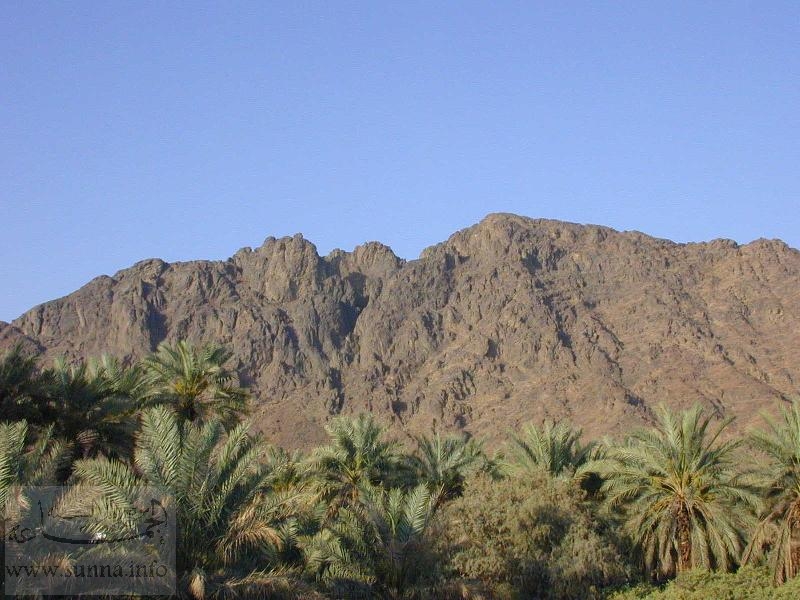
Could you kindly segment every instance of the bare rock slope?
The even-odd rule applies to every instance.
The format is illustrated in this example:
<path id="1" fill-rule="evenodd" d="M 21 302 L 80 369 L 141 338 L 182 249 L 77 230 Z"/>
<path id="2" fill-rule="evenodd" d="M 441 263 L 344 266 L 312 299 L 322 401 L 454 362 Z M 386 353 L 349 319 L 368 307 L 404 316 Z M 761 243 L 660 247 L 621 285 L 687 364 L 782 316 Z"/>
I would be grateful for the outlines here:
<path id="1" fill-rule="evenodd" d="M 682 245 L 633 232 L 496 214 L 424 251 L 419 260 L 403 261 L 377 242 L 320 257 L 313 245 L 300 236 L 267 240 L 258 250 L 242 249 L 228 260 L 168 264 L 159 260 L 143 261 L 111 277 L 101 276 L 67 297 L 38 306 L 0 330 L 0 346 L 18 338 L 41 348 L 47 360 L 59 355 L 78 357 L 108 353 L 135 358 L 152 350 L 163 340 L 213 341 L 231 347 L 243 382 L 251 387 L 257 399 L 255 421 L 274 441 L 289 446 L 308 446 L 322 439 L 324 422 L 336 414 L 370 410 L 401 433 L 462 428 L 495 441 L 526 421 L 568 417 L 592 436 L 623 431 L 649 420 L 658 402 L 681 408 L 699 401 L 721 415 L 736 415 L 740 427 L 753 422 L 760 410 L 800 395 L 800 252 L 779 241 L 761 240 L 742 246 L 727 240 Z"/>

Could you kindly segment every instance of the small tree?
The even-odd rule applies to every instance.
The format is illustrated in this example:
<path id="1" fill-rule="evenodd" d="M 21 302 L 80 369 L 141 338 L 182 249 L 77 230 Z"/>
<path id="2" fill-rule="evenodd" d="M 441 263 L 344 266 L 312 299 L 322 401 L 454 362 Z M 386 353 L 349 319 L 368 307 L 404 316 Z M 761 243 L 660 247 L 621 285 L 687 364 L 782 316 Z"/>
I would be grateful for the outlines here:
<path id="1" fill-rule="evenodd" d="M 75 443 L 80 456 L 87 458 L 100 454 L 110 457 L 126 457 L 130 455 L 135 421 L 133 417 L 136 411 L 135 401 L 117 386 L 123 375 L 118 363 L 107 357 L 98 360 L 83 361 L 69 366 L 64 359 L 57 359 L 52 367 L 42 374 L 47 400 L 41 411 L 44 422 L 53 424 L 56 436 Z"/>
<path id="2" fill-rule="evenodd" d="M 334 520 L 310 541 L 306 549 L 308 569 L 335 593 L 375 593 L 380 597 L 399 599 L 424 584 L 424 578 L 431 570 L 428 534 L 437 501 L 425 485 L 420 485 L 407 492 L 397 489 L 388 490 L 365 483 L 360 486 L 358 501 L 341 509 Z"/>
<path id="3" fill-rule="evenodd" d="M 500 599 L 533 598 L 565 600 L 575 598 L 600 598 L 602 586 L 625 582 L 628 575 L 625 563 L 608 533 L 604 523 L 583 500 L 583 493 L 576 482 L 539 473 L 497 480 L 481 475 L 468 481 L 464 495 L 443 506 L 433 536 L 442 559 L 444 576 L 453 581 L 480 582 L 488 597 Z"/>
<path id="4" fill-rule="evenodd" d="M 149 390 L 147 401 L 148 405 L 166 404 L 172 407 L 181 419 L 191 422 L 203 423 L 207 421 L 218 420 L 227 428 L 233 427 L 246 411 L 248 395 L 245 390 L 234 384 L 236 380 L 235 373 L 224 367 L 232 356 L 231 352 L 219 346 L 210 345 L 199 348 L 185 341 L 179 341 L 173 345 L 162 343 L 156 352 L 142 361 Z"/>
<path id="5" fill-rule="evenodd" d="M 409 466 L 417 482 L 427 485 L 430 490 L 438 495 L 439 501 L 445 501 L 462 495 L 465 477 L 479 468 L 485 456 L 481 446 L 476 440 L 462 436 L 451 436 L 444 438 L 437 432 L 432 438 L 421 436 L 416 439 L 418 446 L 417 452 L 408 458 Z"/>
<path id="6" fill-rule="evenodd" d="M 771 549 L 770 561 L 775 583 L 782 583 L 796 576 L 800 567 L 800 403 L 794 402 L 790 408 L 781 407 L 780 417 L 777 421 L 765 415 L 767 429 L 753 432 L 750 438 L 751 445 L 766 456 L 767 460 L 759 463 L 756 473 L 760 484 L 765 491 L 765 508 L 744 554 L 745 563 L 760 558 L 767 549 Z"/>
<path id="7" fill-rule="evenodd" d="M 21 344 L 16 344 L 0 361 L 0 412 L 7 421 L 25 420 L 30 425 L 38 424 L 42 421 L 39 406 L 42 402 L 44 394 L 42 383 L 37 367 L 37 358 L 25 352 Z"/>
<path id="8" fill-rule="evenodd" d="M 363 413 L 354 418 L 340 417 L 332 421 L 326 428 L 330 438 L 329 443 L 314 450 L 309 459 L 315 482 L 322 498 L 329 503 L 332 515 L 342 504 L 357 501 L 359 494 L 359 488 L 363 483 L 378 484 L 397 477 L 402 462 L 397 443 L 385 440 L 385 429 L 375 422 L 371 415 Z"/>
<path id="9" fill-rule="evenodd" d="M 580 439 L 582 434 L 581 430 L 572 428 L 568 423 L 547 421 L 540 427 L 530 424 L 526 425 L 519 436 L 512 436 L 508 454 L 508 465 L 510 471 L 518 474 L 525 473 L 529 474 L 542 471 L 555 477 L 564 474 L 572 475 L 578 467 L 586 461 L 592 448 L 591 445 L 582 446 Z"/>
<path id="10" fill-rule="evenodd" d="M 9 422 L 0 423 L 0 508 L 3 512 L 3 519 L 0 525 L 0 534 L 4 540 L 0 547 L 0 560 L 5 561 L 6 543 L 6 527 L 16 527 L 26 511 L 30 509 L 30 499 L 25 496 L 23 486 L 39 486 L 56 485 L 61 468 L 68 462 L 70 454 L 67 444 L 53 438 L 52 426 L 39 433 L 38 439 L 32 440 L 26 421 Z M 5 569 L 0 577 L 0 586 L 5 584 Z"/>
<path id="11" fill-rule="evenodd" d="M 625 530 L 642 553 L 643 563 L 648 573 L 668 577 L 691 568 L 730 569 L 737 563 L 745 543 L 745 535 L 751 523 L 750 510 L 759 504 L 758 494 L 738 469 L 739 461 L 736 453 L 741 441 L 720 441 L 720 436 L 731 421 L 727 419 L 712 431 L 710 417 L 697 407 L 676 415 L 661 406 L 656 427 L 634 432 L 623 445 L 607 447 L 604 458 L 587 465 L 584 469 L 598 472 L 604 479 L 603 490 L 607 507 L 613 512 L 621 510 Z"/>
<path id="12" fill-rule="evenodd" d="M 226 433 L 220 422 L 213 419 L 201 425 L 182 420 L 170 408 L 159 406 L 144 411 L 136 441 L 135 466 L 104 458 L 76 461 L 74 471 L 78 484 L 64 502 L 76 509 L 83 507 L 97 524 L 113 523 L 118 515 L 130 514 L 132 489 L 149 485 L 172 496 L 176 506 L 178 529 L 176 561 L 182 592 L 198 598 L 241 594 L 266 597 L 282 588 L 291 572 L 282 561 L 282 556 L 295 542 L 294 515 L 310 502 L 303 491 L 273 492 L 268 485 L 269 475 L 259 463 L 264 450 L 247 432 L 246 425 L 241 424 Z"/>

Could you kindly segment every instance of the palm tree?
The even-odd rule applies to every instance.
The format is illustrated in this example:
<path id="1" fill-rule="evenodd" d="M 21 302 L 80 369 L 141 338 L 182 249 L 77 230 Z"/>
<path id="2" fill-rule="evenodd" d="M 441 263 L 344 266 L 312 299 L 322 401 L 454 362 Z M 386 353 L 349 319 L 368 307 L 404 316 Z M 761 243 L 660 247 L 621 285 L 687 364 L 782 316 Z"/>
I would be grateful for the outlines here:
<path id="1" fill-rule="evenodd" d="M 55 433 L 59 438 L 76 442 L 84 458 L 99 454 L 122 457 L 129 456 L 131 449 L 131 441 L 135 423 L 133 416 L 136 411 L 135 402 L 120 385 L 126 376 L 116 361 L 104 356 L 100 361 L 92 360 L 68 366 L 63 358 L 56 360 L 53 367 L 42 374 L 48 401 L 42 408 L 44 422 L 53 423 Z"/>
<path id="2" fill-rule="evenodd" d="M 338 596 L 371 597 L 374 592 L 380 597 L 395 599 L 403 597 L 421 583 L 424 575 L 429 572 L 427 551 L 429 527 L 434 516 L 437 498 L 423 483 L 406 493 L 398 488 L 388 491 L 380 486 L 373 486 L 365 482 L 359 488 L 358 502 L 341 509 L 332 523 L 311 539 L 306 548 L 307 568 Z"/>
<path id="3" fill-rule="evenodd" d="M 342 502 L 357 500 L 359 485 L 365 482 L 375 484 L 398 478 L 400 474 L 401 462 L 397 444 L 384 439 L 385 429 L 375 422 L 371 415 L 363 413 L 354 418 L 340 417 L 331 421 L 326 428 L 330 438 L 329 444 L 318 448 L 313 452 L 309 459 L 320 494 L 330 505 L 332 514 Z"/>
<path id="4" fill-rule="evenodd" d="M 149 383 L 142 367 L 138 364 L 127 366 L 122 365 L 116 358 L 104 354 L 100 359 L 99 366 L 104 376 L 115 395 L 128 399 L 131 405 L 137 408 L 141 407 L 150 392 Z"/>
<path id="5" fill-rule="evenodd" d="M 39 434 L 37 439 L 31 443 L 28 424 L 24 421 L 0 423 L 0 508 L 6 507 L 7 502 L 17 494 L 19 486 L 25 485 L 32 486 L 53 485 L 57 480 L 57 474 L 69 455 L 69 448 L 65 442 L 54 439 L 52 427 L 47 428 Z"/>
<path id="6" fill-rule="evenodd" d="M 5 509 L 12 488 L 19 483 L 22 466 L 22 458 L 27 430 L 27 423 L 23 421 L 10 423 L 0 423 L 0 505 Z"/>
<path id="7" fill-rule="evenodd" d="M 246 410 L 247 392 L 232 383 L 238 377 L 224 366 L 232 356 L 231 352 L 221 347 L 210 345 L 198 348 L 185 341 L 179 341 L 173 345 L 162 343 L 154 354 L 144 359 L 142 363 L 146 373 L 146 380 L 150 387 L 148 404 L 167 404 L 172 406 L 183 420 L 202 423 L 217 417 L 228 428 L 232 427 Z"/>
<path id="8" fill-rule="evenodd" d="M 473 439 L 465 436 L 451 436 L 443 438 L 437 431 L 432 438 L 421 436 L 416 438 L 418 448 L 417 453 L 408 458 L 410 470 L 414 473 L 416 481 L 425 484 L 432 492 L 436 492 L 439 499 L 445 501 L 459 496 L 463 493 L 464 483 L 467 475 L 479 469 L 481 460 L 486 458 L 480 443 Z"/>
<path id="9" fill-rule="evenodd" d="M 40 432 L 36 440 L 31 442 L 28 424 L 24 421 L 0 423 L 0 508 L 3 512 L 4 517 L 0 526 L 3 542 L 0 546 L 0 559 L 5 563 L 6 551 L 10 550 L 16 554 L 20 547 L 8 547 L 11 537 L 6 540 L 6 527 L 17 528 L 30 507 L 31 499 L 23 486 L 40 486 L 55 485 L 58 479 L 58 474 L 69 458 L 69 450 L 67 444 L 53 438 L 52 426 Z M 0 585 L 5 585 L 5 571 L 0 576 Z M 28 546 L 24 544 L 23 549 L 28 550 Z"/>
<path id="10" fill-rule="evenodd" d="M 275 490 L 288 491 L 295 489 L 307 489 L 312 481 L 313 473 L 311 467 L 301 451 L 289 452 L 282 448 L 271 446 L 267 448 L 263 462 L 265 468 L 269 474 L 268 478 L 271 488 Z"/>
<path id="11" fill-rule="evenodd" d="M 580 472 L 598 472 L 604 479 L 603 490 L 607 507 L 612 511 L 620 510 L 625 529 L 643 554 L 643 563 L 649 573 L 665 576 L 697 567 L 727 570 L 737 561 L 744 546 L 744 534 L 750 522 L 747 509 L 758 504 L 757 494 L 737 470 L 736 450 L 740 441 L 720 441 L 719 437 L 731 421 L 727 420 L 714 430 L 710 430 L 711 420 L 698 406 L 676 416 L 663 406 L 659 408 L 657 427 L 634 432 L 623 445 L 608 447 L 605 457 L 584 466 Z"/>
<path id="12" fill-rule="evenodd" d="M 519 436 L 512 436 L 509 450 L 508 470 L 515 474 L 530 474 L 538 472 L 545 472 L 552 476 L 571 475 L 587 460 L 592 449 L 592 444 L 584 446 L 580 441 L 582 430 L 573 428 L 567 423 L 562 421 L 546 421 L 541 428 L 533 424 L 526 425 Z"/>
<path id="13" fill-rule="evenodd" d="M 0 361 L 0 414 L 9 421 L 25 420 L 30 424 L 34 424 L 40 421 L 41 416 L 37 406 L 42 399 L 42 389 L 41 380 L 37 371 L 37 361 L 35 357 L 26 353 L 21 344 L 16 344 Z"/>
<path id="14" fill-rule="evenodd" d="M 771 564 L 776 585 L 796 576 L 800 567 L 800 403 L 794 401 L 790 409 L 781 407 L 779 421 L 764 415 L 768 430 L 757 430 L 750 435 L 750 442 L 753 447 L 766 455 L 767 461 L 759 461 L 757 473 L 759 482 L 765 491 L 765 509 L 746 549 L 743 559 L 746 563 L 761 557 L 766 549 L 771 549 Z"/>
<path id="15" fill-rule="evenodd" d="M 168 407 L 158 406 L 143 411 L 134 457 L 134 468 L 121 462 L 104 458 L 76 461 L 74 471 L 78 484 L 69 497 L 70 507 L 92 514 L 95 523 L 102 524 L 129 513 L 135 489 L 150 486 L 171 497 L 176 509 L 178 526 L 176 565 L 182 591 L 198 599 L 240 594 L 250 597 L 268 597 L 291 579 L 291 569 L 282 565 L 282 558 L 295 543 L 294 515 L 308 505 L 308 496 L 301 490 L 275 493 L 267 485 L 269 475 L 259 463 L 263 450 L 258 442 L 248 434 L 246 424 L 240 424 L 226 433 L 219 420 L 211 420 L 201 425 L 185 421 Z"/>

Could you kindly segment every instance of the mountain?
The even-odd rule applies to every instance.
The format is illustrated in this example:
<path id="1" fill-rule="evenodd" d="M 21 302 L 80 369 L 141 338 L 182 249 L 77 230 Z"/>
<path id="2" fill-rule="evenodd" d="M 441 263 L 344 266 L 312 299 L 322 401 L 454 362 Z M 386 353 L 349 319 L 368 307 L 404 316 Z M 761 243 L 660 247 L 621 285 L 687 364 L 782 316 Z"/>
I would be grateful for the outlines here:
<path id="1" fill-rule="evenodd" d="M 40 305 L 0 329 L 0 346 L 22 340 L 49 360 L 62 354 L 72 358 L 110 353 L 131 359 L 143 356 L 165 340 L 213 341 L 231 348 L 243 383 L 250 386 L 257 400 L 254 422 L 279 444 L 304 447 L 322 440 L 324 422 L 336 414 L 371 410 L 398 432 L 462 429 L 496 440 L 526 421 L 568 417 L 590 436 L 620 432 L 650 420 L 652 409 L 661 402 L 681 408 L 699 401 L 721 415 L 735 415 L 740 428 L 754 421 L 761 410 L 800 395 L 800 252 L 779 241 L 759 240 L 742 246 L 728 240 L 683 245 L 633 232 L 494 213 L 477 224 L 424 251 L 418 260 L 404 261 L 381 243 L 370 242 L 349 252 L 336 250 L 324 258 L 300 235 L 280 239 L 268 238 L 259 249 L 243 248 L 227 261 L 198 261 L 170 264 L 148 259 L 112 276 L 100 276 L 69 296 Z"/>

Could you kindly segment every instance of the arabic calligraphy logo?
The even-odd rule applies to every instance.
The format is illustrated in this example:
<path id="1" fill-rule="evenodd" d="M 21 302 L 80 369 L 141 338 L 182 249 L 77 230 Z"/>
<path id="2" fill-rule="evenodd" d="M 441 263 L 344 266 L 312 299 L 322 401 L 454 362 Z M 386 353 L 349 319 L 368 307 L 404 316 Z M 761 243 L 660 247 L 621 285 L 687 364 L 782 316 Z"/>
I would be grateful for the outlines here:
<path id="1" fill-rule="evenodd" d="M 5 591 L 7 595 L 34 594 L 66 594 L 113 595 L 119 593 L 145 595 L 169 595 L 175 591 L 175 505 L 172 498 L 147 487 L 132 489 L 128 498 L 119 498 L 117 503 L 107 503 L 97 489 L 82 489 L 76 494 L 74 488 L 42 487 L 23 488 L 17 498 L 23 499 L 12 510 L 6 507 L 5 524 Z"/>

